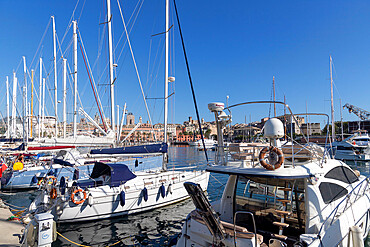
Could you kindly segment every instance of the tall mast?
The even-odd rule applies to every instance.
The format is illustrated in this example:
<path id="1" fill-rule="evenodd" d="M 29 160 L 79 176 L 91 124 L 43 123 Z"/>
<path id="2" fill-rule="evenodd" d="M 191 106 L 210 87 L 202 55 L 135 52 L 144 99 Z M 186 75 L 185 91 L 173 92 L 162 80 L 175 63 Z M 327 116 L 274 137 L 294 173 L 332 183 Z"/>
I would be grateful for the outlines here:
<path id="1" fill-rule="evenodd" d="M 73 47 L 74 57 L 74 99 L 73 126 L 73 137 L 76 138 L 77 134 L 77 22 L 75 21 L 73 21 L 73 37 L 74 43 Z"/>
<path id="2" fill-rule="evenodd" d="M 107 0 L 107 14 L 108 32 L 108 36 L 109 56 L 109 68 L 110 86 L 111 106 L 111 127 L 113 131 L 115 130 L 114 126 L 115 122 L 115 111 L 114 106 L 115 108 L 114 99 L 114 84 L 113 65 L 113 60 L 112 41 L 112 31 L 111 22 L 112 18 L 111 11 L 110 0 Z"/>
<path id="3" fill-rule="evenodd" d="M 117 126 L 116 124 L 117 128 L 117 136 L 116 141 L 117 139 L 117 145 L 119 142 L 120 136 L 119 125 L 120 127 L 119 114 L 119 105 L 117 105 Z"/>
<path id="4" fill-rule="evenodd" d="M 55 137 L 57 137 L 58 131 L 58 126 L 57 128 L 58 122 L 57 107 L 58 103 L 57 98 L 57 75 L 56 56 L 57 55 L 56 48 L 56 35 L 55 20 L 54 16 L 51 16 L 52 20 L 53 28 L 53 52 L 54 56 L 53 60 L 54 66 L 54 91 L 55 117 Z"/>
<path id="5" fill-rule="evenodd" d="M 67 72 L 66 59 L 63 59 L 63 138 L 67 137 L 66 136 L 66 88 Z"/>
<path id="6" fill-rule="evenodd" d="M 43 78 L 42 81 L 42 109 L 41 126 L 41 133 L 43 137 L 44 128 L 44 124 L 45 112 L 45 87 L 46 81 L 45 83 L 45 78 Z"/>
<path id="7" fill-rule="evenodd" d="M 42 58 L 40 58 L 40 63 L 39 68 L 40 66 L 39 79 L 40 83 L 39 88 L 39 115 L 38 133 L 39 139 L 42 135 L 41 134 L 41 124 L 42 106 L 42 84 L 43 86 L 42 79 Z"/>
<path id="8" fill-rule="evenodd" d="M 27 86 L 27 74 L 26 61 L 25 56 L 23 56 L 23 60 L 24 76 L 24 88 L 23 95 L 24 99 L 23 108 L 23 124 L 24 128 L 23 132 L 24 134 L 24 138 L 27 139 L 28 136 L 28 106 L 27 108 L 28 103 Z"/>
<path id="9" fill-rule="evenodd" d="M 166 0 L 166 14 L 165 21 L 166 19 L 165 28 L 165 73 L 164 102 L 164 142 L 167 143 L 167 129 L 168 109 L 168 70 L 169 50 L 169 35 L 168 31 L 169 27 L 169 0 Z"/>
<path id="10" fill-rule="evenodd" d="M 9 85 L 8 76 L 6 76 L 6 95 L 7 101 L 6 105 L 7 111 L 7 138 L 11 137 L 10 136 L 10 119 L 9 115 L 10 117 L 9 106 Z"/>
<path id="11" fill-rule="evenodd" d="M 17 79 L 16 74 L 17 73 L 13 72 L 13 87 L 12 108 L 12 136 L 13 138 L 16 133 L 16 103 L 17 85 Z"/>
<path id="12" fill-rule="evenodd" d="M 274 75 L 273 78 L 273 99 L 275 102 L 275 84 Z M 274 117 L 276 117 L 276 105 L 274 102 Z"/>
<path id="13" fill-rule="evenodd" d="M 332 70 L 332 58 L 330 55 L 330 79 L 331 85 L 330 83 L 331 87 L 331 114 L 332 130 L 332 142 L 334 142 L 335 134 L 334 117 L 334 111 L 333 94 L 333 87 Z"/>
<path id="14" fill-rule="evenodd" d="M 340 100 L 340 110 L 341 124 L 341 140 L 344 140 L 343 127 L 343 122 L 342 111 L 342 107 L 341 98 Z"/>
<path id="15" fill-rule="evenodd" d="M 31 102 L 30 117 L 31 115 L 30 120 L 31 118 L 30 123 L 30 136 L 32 139 L 33 135 L 33 105 L 34 89 L 34 71 L 32 68 L 31 73 Z"/>

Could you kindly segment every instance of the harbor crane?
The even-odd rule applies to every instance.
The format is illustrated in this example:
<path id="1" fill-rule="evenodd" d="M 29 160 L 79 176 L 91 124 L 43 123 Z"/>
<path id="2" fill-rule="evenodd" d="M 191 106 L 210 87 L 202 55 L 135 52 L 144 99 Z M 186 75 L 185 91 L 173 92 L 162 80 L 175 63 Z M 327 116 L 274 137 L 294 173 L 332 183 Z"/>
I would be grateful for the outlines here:
<path id="1" fill-rule="evenodd" d="M 365 110 L 355 106 L 348 103 L 346 103 L 343 107 L 343 109 L 346 108 L 348 109 L 349 113 L 353 113 L 358 116 L 361 120 L 366 120 L 370 119 L 370 112 L 369 112 Z"/>

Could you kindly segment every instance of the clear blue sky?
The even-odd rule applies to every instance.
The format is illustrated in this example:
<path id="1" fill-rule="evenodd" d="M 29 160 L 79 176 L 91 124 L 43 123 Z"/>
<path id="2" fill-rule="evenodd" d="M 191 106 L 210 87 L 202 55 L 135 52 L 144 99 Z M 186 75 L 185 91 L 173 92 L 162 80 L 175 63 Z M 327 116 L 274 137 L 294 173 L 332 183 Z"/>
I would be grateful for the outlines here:
<path id="1" fill-rule="evenodd" d="M 339 99 L 342 98 L 342 105 L 347 102 L 370 111 L 370 69 L 370 1 L 211 1 L 178 1 L 177 3 L 201 116 L 210 121 L 214 119 L 207 109 L 207 103 L 215 101 L 225 101 L 228 94 L 230 104 L 246 101 L 271 99 L 272 77 L 275 76 L 277 100 L 283 101 L 284 95 L 294 112 L 305 112 L 307 102 L 308 112 L 330 113 L 329 55 L 333 56 L 334 68 L 335 119 L 340 120 Z M 42 54 L 46 70 L 50 73 L 48 83 L 49 91 L 53 87 L 52 54 L 52 30 L 50 26 L 41 45 L 43 53 L 36 52 L 51 16 L 55 14 L 58 39 L 62 41 L 77 1 L 52 1 L 0 0 L 0 73 L 1 93 L 5 95 L 5 76 L 12 77 L 12 71 L 16 70 L 19 82 L 23 84 L 23 68 L 20 64 L 22 56 L 26 56 L 28 69 L 36 69 L 36 89 L 39 76 L 36 62 Z M 144 1 L 133 27 L 134 16 L 128 26 L 133 28 L 130 37 L 145 91 L 148 97 L 163 97 L 163 36 L 150 36 L 164 31 L 164 1 Z M 99 44 L 104 40 L 100 58 L 93 70 L 95 80 L 99 82 L 99 92 L 104 106 L 108 105 L 107 73 L 104 69 L 107 62 L 107 49 L 104 25 L 100 25 L 105 19 L 105 0 L 80 0 L 73 19 L 79 19 L 78 25 L 92 66 L 98 56 Z M 116 101 L 121 107 L 127 102 L 129 111 L 147 120 L 144 106 L 131 57 L 127 45 L 123 51 L 122 56 L 118 59 L 123 44 L 118 42 L 122 34 L 123 27 L 116 0 L 112 0 L 114 34 L 115 60 L 117 64 Z M 195 114 L 176 22 L 171 32 L 171 75 L 176 76 L 175 94 L 170 101 L 170 122 L 182 122 Z M 84 109 L 92 115 L 96 113 L 93 97 L 82 58 L 79 53 L 79 91 Z M 269 114 L 269 105 L 258 109 L 247 108 L 245 113 L 234 112 L 233 122 L 244 122 L 244 116 L 256 120 Z M 162 100 L 148 100 L 154 122 L 161 122 L 163 117 Z M 69 46 L 72 39 L 72 29 L 70 29 L 61 47 L 72 68 L 72 55 Z M 138 1 L 120 1 L 127 22 Z M 58 67 L 58 99 L 61 100 L 62 76 L 60 61 Z M 72 95 L 68 82 L 68 114 L 72 112 Z M 48 114 L 54 115 L 50 95 L 47 95 Z M 343 114 L 344 120 L 358 120 L 345 110 Z M 5 115 L 5 96 L 0 99 L 0 110 Z M 173 7 L 170 20 L 174 20 Z M 284 113 L 279 106 L 278 114 Z M 63 110 L 60 104 L 59 113 Z M 108 117 L 109 111 L 104 109 Z"/>

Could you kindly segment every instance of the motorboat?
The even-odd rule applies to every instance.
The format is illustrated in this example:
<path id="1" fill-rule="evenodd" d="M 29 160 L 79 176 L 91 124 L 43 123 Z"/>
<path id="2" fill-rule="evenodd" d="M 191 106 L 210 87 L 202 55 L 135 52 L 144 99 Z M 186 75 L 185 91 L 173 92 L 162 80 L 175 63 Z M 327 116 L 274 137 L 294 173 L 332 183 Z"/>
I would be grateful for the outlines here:
<path id="1" fill-rule="evenodd" d="M 368 235 L 370 227 L 370 194 L 369 179 L 339 160 L 331 158 L 327 151 L 315 144 L 307 143 L 303 145 L 292 141 L 282 145 L 279 139 L 284 136 L 284 125 L 278 118 L 271 118 L 264 124 L 264 137 L 269 139 L 270 145 L 262 149 L 259 154 L 259 162 L 240 163 L 230 162 L 230 155 L 220 148 L 218 155 L 224 157 L 218 159 L 217 163 L 208 167 L 207 171 L 224 175 L 227 181 L 221 198 L 211 204 L 201 189 L 201 185 L 193 183 L 184 184 L 196 207 L 187 217 L 177 240 L 177 246 L 296 246 L 364 246 L 364 240 Z M 222 126 L 224 126 L 224 118 L 219 118 L 220 114 L 225 115 L 223 103 L 214 103 L 209 105 L 209 109 L 216 113 L 216 122 L 219 127 L 218 136 L 222 136 Z M 289 107 L 282 102 L 259 101 L 247 102 L 228 107 L 231 116 L 231 109 L 236 106 L 263 103 L 271 103 L 282 104 L 290 111 L 291 117 L 295 118 Z"/>
<path id="2" fill-rule="evenodd" d="M 366 161 L 370 160 L 370 137 L 366 131 L 356 131 L 354 134 L 344 139 L 343 140 L 339 139 L 333 142 L 333 149 L 335 153 L 335 159 L 345 160 Z"/>
<path id="3" fill-rule="evenodd" d="M 204 145 L 203 147 L 203 144 L 202 139 L 201 139 L 197 140 L 198 141 L 192 143 L 192 144 L 189 143 L 190 146 L 194 146 L 195 147 L 199 150 L 201 151 L 204 150 L 204 146 L 205 146 L 205 147 L 207 150 L 215 148 L 216 144 L 217 146 L 217 141 L 210 139 L 204 139 Z"/>

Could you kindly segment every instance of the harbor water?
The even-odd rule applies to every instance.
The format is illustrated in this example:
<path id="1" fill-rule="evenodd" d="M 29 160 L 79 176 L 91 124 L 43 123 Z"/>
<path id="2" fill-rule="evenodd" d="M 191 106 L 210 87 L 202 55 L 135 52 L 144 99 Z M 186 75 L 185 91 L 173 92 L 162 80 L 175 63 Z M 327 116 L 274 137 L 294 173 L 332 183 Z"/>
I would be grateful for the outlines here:
<path id="1" fill-rule="evenodd" d="M 57 240 L 52 246 L 107 246 L 111 245 L 116 246 L 168 246 L 172 240 L 180 233 L 183 224 L 187 215 L 194 207 L 193 202 L 189 199 L 180 203 L 140 214 L 81 223 L 69 224 L 57 224 L 57 230 L 60 234 Z M 204 169 L 207 164 L 204 152 L 200 152 L 195 148 L 184 146 L 174 146 L 170 148 L 168 169 L 192 166 L 196 169 Z M 14 205 L 21 206 L 28 206 L 31 201 L 36 197 L 37 191 L 32 192 L 1 193 L 0 197 L 4 200 Z M 211 174 L 208 189 L 208 197 L 211 202 L 218 199 L 221 195 L 228 176 L 217 174 Z M 365 175 L 370 175 L 370 162 L 365 163 L 355 162 L 347 162 L 351 167 L 355 168 Z M 213 162 L 214 158 L 214 152 L 208 151 L 209 162 Z M 370 247 L 369 237 L 364 245 Z"/>

